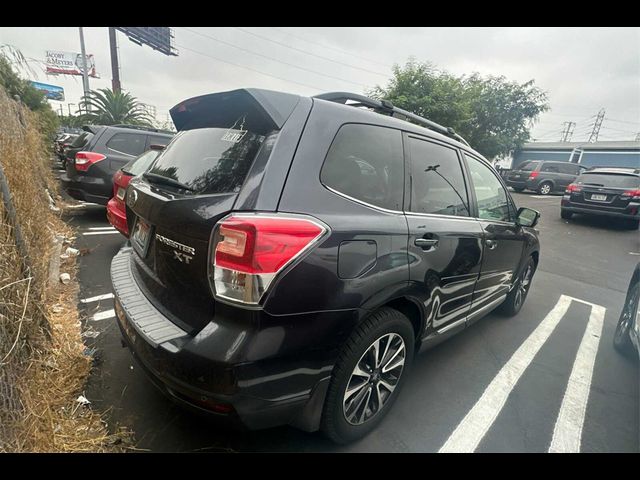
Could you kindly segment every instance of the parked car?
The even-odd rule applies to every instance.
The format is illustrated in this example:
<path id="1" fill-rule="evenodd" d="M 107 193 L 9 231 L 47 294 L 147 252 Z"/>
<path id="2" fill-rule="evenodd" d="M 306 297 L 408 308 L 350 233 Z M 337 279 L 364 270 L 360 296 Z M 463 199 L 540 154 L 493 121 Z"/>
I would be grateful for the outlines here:
<path id="1" fill-rule="evenodd" d="M 640 263 L 638 263 L 630 280 L 623 308 L 614 335 L 614 347 L 622 354 L 628 356 L 640 356 L 640 310 L 639 306 L 640 300 Z"/>
<path id="2" fill-rule="evenodd" d="M 75 154 L 84 149 L 86 145 L 90 142 L 94 135 L 94 130 L 97 131 L 97 127 L 91 126 L 85 126 L 83 132 L 76 137 L 73 141 L 68 144 L 63 146 L 62 151 L 62 156 L 61 160 L 62 168 L 66 169 L 66 164 L 75 159 Z"/>
<path id="3" fill-rule="evenodd" d="M 516 192 L 521 192 L 525 190 L 532 190 L 542 195 L 547 195 L 555 191 L 564 191 L 568 185 L 574 181 L 581 173 L 587 170 L 587 167 L 573 163 L 557 161 L 525 161 L 514 169 L 510 171 L 506 177 L 506 181 L 507 185 L 512 187 Z"/>
<path id="4" fill-rule="evenodd" d="M 109 201 L 107 205 L 107 218 L 111 225 L 121 232 L 125 237 L 129 238 L 129 232 L 126 217 L 126 209 L 124 200 L 127 187 L 131 179 L 135 176 L 145 172 L 157 157 L 164 146 L 160 145 L 151 145 L 150 149 L 121 168 L 113 175 L 113 196 Z"/>
<path id="5" fill-rule="evenodd" d="M 336 442 L 350 442 L 369 433 L 389 411 L 410 371 L 414 353 L 448 338 L 498 307 L 507 315 L 517 315 L 526 299 L 539 258 L 536 211 L 517 207 L 495 169 L 454 131 L 383 102 L 348 93 L 324 94 L 311 98 L 257 89 L 244 89 L 190 98 L 170 110 L 178 134 L 146 172 L 131 179 L 125 199 L 131 241 L 112 260 L 111 271 L 117 320 L 125 342 L 153 381 L 172 399 L 195 410 L 238 422 L 252 429 L 288 424 L 309 431 L 320 429 Z"/>
<path id="6" fill-rule="evenodd" d="M 61 162 L 64 160 L 64 148 L 69 147 L 78 136 L 78 134 L 63 133 L 58 136 L 54 142 L 54 152 Z"/>
<path id="7" fill-rule="evenodd" d="M 71 197 L 88 202 L 106 205 L 111 197 L 113 189 L 113 176 L 116 171 L 149 148 L 150 144 L 165 145 L 173 138 L 173 133 L 161 131 L 157 129 L 126 125 L 116 125 L 112 126 L 91 126 L 92 136 L 72 160 L 67 155 L 66 173 L 61 175 L 61 181 L 64 189 Z"/>
<path id="8" fill-rule="evenodd" d="M 594 168 L 581 174 L 574 183 L 568 185 L 561 202 L 561 218 L 569 220 L 575 213 L 591 215 L 608 216 L 626 221 L 630 228 L 638 229 L 640 225 L 640 169 L 626 168 Z"/>

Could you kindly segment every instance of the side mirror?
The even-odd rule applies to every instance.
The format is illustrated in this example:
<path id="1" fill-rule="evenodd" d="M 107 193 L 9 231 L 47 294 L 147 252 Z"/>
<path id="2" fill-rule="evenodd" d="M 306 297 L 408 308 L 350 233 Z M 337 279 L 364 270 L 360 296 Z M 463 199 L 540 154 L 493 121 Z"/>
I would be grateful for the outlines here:
<path id="1" fill-rule="evenodd" d="M 536 226 L 540 217 L 540 213 L 537 211 L 526 207 L 522 207 L 518 209 L 516 223 L 521 226 L 534 228 Z"/>

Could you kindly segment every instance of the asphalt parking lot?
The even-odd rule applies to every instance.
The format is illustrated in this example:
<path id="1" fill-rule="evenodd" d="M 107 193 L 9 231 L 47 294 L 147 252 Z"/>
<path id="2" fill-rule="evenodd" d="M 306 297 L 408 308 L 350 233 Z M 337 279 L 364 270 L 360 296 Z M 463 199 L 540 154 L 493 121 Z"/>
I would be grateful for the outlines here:
<path id="1" fill-rule="evenodd" d="M 318 433 L 310 434 L 287 427 L 255 432 L 240 432 L 224 429 L 172 404 L 152 386 L 126 349 L 122 348 L 113 310 L 109 272 L 110 261 L 125 240 L 106 220 L 104 207 L 86 204 L 69 215 L 68 221 L 78 228 L 77 248 L 91 249 L 79 262 L 80 297 L 87 330 L 100 333 L 86 342 L 95 349 L 95 367 L 85 395 L 96 408 L 109 409 L 110 426 L 125 425 L 135 432 L 138 448 L 157 452 L 198 451 L 298 451 L 434 452 L 443 451 L 510 452 L 580 451 L 585 452 L 638 452 L 640 443 L 639 365 L 616 354 L 611 343 L 632 271 L 640 258 L 640 234 L 606 219 L 577 217 L 568 222 L 560 218 L 560 196 L 541 197 L 527 193 L 512 193 L 517 204 L 540 210 L 541 260 L 527 300 L 520 314 L 510 319 L 492 313 L 457 336 L 418 357 L 397 403 L 377 430 L 360 442 L 344 447 L 335 446 Z"/>

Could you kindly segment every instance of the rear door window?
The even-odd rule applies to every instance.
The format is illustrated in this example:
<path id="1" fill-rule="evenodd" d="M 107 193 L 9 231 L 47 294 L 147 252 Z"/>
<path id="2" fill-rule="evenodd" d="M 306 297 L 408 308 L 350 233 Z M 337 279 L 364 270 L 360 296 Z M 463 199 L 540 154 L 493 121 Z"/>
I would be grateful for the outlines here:
<path id="1" fill-rule="evenodd" d="M 106 144 L 107 148 L 115 152 L 133 156 L 140 155 L 145 149 L 146 135 L 142 134 L 126 133 L 116 133 Z"/>
<path id="2" fill-rule="evenodd" d="M 470 216 L 468 197 L 465 185 L 461 164 L 456 150 L 446 146 L 410 136 L 409 143 L 411 162 L 411 211 L 418 213 L 436 214 L 460 216 Z"/>
<path id="3" fill-rule="evenodd" d="M 640 188 L 640 177 L 635 175 L 631 175 L 612 173 L 597 173 L 584 173 L 576 179 L 576 183 L 583 185 L 589 185 L 616 188 Z"/>
<path id="4" fill-rule="evenodd" d="M 401 131 L 378 126 L 355 124 L 348 124 L 341 127 L 330 148 L 321 171 L 321 182 L 328 187 L 355 199 L 376 206 L 391 210 L 402 210 L 402 203 L 404 188 L 404 163 Z"/>
<path id="5" fill-rule="evenodd" d="M 541 172 L 552 173 L 560 173 L 560 170 L 559 165 L 550 163 L 546 163 L 544 164 L 543 164 L 540 170 Z"/>
<path id="6" fill-rule="evenodd" d="M 559 169 L 560 173 L 574 175 L 578 175 L 580 172 L 580 168 L 579 166 L 575 164 L 568 163 L 566 164 L 559 164 Z"/>

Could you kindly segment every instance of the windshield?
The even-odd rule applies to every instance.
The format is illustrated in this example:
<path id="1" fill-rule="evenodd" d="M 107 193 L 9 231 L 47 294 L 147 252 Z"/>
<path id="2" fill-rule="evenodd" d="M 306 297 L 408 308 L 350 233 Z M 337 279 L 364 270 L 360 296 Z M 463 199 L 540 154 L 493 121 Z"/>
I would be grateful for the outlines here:
<path id="1" fill-rule="evenodd" d="M 180 132 L 159 156 L 149 171 L 153 174 L 171 178 L 187 186 L 196 193 L 206 194 L 217 193 L 238 192 L 266 136 L 246 130 L 241 129 L 227 128 L 201 128 Z"/>
<path id="2" fill-rule="evenodd" d="M 640 177 L 633 175 L 610 173 L 589 173 L 587 172 L 582 174 L 576 179 L 576 183 L 584 185 L 591 185 L 615 188 L 640 188 Z"/>
<path id="3" fill-rule="evenodd" d="M 147 170 L 148 168 L 158 156 L 161 152 L 158 150 L 148 150 L 135 159 L 129 162 L 123 167 L 122 166 L 122 171 L 133 176 L 139 175 Z"/>

